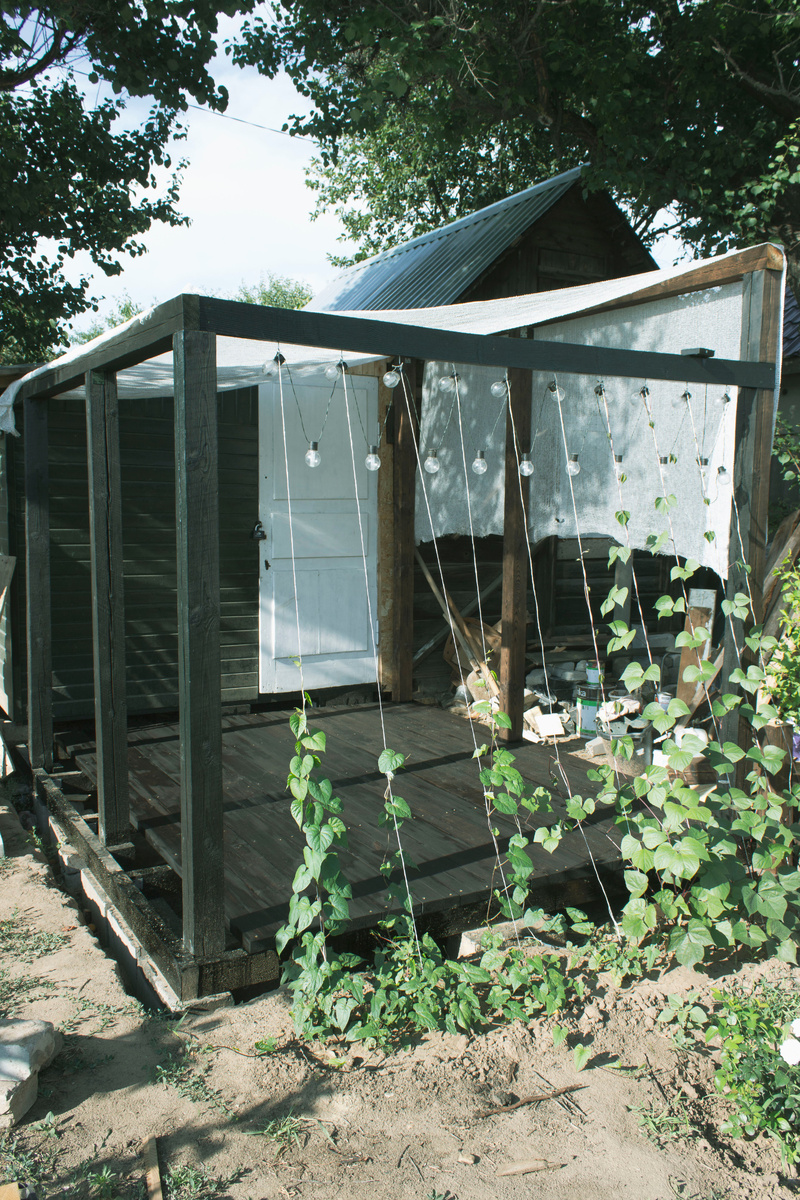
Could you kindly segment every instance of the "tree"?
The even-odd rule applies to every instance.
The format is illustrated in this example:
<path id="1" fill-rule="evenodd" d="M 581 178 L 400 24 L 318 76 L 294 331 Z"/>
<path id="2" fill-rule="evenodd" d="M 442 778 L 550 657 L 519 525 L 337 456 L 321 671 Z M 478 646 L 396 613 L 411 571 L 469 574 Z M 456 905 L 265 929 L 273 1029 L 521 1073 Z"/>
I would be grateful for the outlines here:
<path id="1" fill-rule="evenodd" d="M 492 147 L 502 147 L 507 122 L 527 130 L 530 147 L 520 146 L 521 165 L 586 163 L 585 183 L 588 188 L 608 187 L 630 208 L 635 226 L 650 240 L 665 229 L 659 213 L 668 208 L 670 229 L 699 253 L 710 253 L 766 237 L 784 242 L 796 277 L 800 252 L 799 70 L 800 16 L 797 0 L 537 0 L 283 0 L 272 21 L 259 16 L 247 21 L 233 57 L 272 74 L 281 62 L 316 108 L 310 118 L 295 118 L 293 128 L 319 138 L 323 146 L 323 203 L 334 202 L 360 158 L 369 171 L 358 192 L 362 205 L 374 187 L 390 207 L 366 223 L 367 245 L 388 244 L 405 235 L 403 196 L 389 202 L 389 186 L 380 187 L 379 159 L 393 130 L 404 147 L 409 136 L 432 163 L 459 139 L 474 163 Z M 469 163 L 460 161 L 448 184 L 458 191 L 469 174 Z"/>
<path id="2" fill-rule="evenodd" d="M 252 9 L 255 0 L 146 0 L 118 0 L 112 5 L 89 0 L 54 0 L 38 4 L 4 4 L 0 24 L 0 193 L 0 362 L 36 361 L 66 341 L 65 321 L 92 307 L 87 277 L 70 284 L 63 273 L 66 260 L 82 250 L 109 276 L 121 273 L 119 255 L 143 253 L 140 237 L 154 221 L 184 223 L 176 208 L 180 168 L 162 185 L 156 168 L 172 169 L 167 142 L 181 133 L 179 115 L 190 97 L 219 110 L 228 102 L 225 89 L 216 87 L 206 67 L 216 48 L 217 13 Z M 92 106 L 84 100 L 73 73 L 78 63 L 89 68 L 89 84 L 110 83 L 117 97 Z M 137 129 L 125 128 L 125 96 L 149 96 L 152 102 L 149 114 Z"/>
<path id="3" fill-rule="evenodd" d="M 229 298 L 243 302 L 289 309 L 299 309 L 304 307 L 312 297 L 313 291 L 307 283 L 269 272 L 265 278 L 262 273 L 257 284 L 249 285 L 243 281 L 237 290 Z"/>

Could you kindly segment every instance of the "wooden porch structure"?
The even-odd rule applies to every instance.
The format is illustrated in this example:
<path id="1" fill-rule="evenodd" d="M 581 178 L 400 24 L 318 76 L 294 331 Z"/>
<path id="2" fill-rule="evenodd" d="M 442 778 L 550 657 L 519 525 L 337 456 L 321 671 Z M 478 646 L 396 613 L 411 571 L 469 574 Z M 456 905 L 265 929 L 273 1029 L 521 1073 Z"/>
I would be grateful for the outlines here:
<path id="1" fill-rule="evenodd" d="M 537 370 L 739 386 L 734 481 L 740 519 L 741 558 L 752 567 L 751 581 L 761 578 L 765 538 L 781 255 L 772 247 L 760 247 L 720 266 L 720 279 L 698 272 L 697 289 L 743 277 L 747 295 L 741 361 L 623 350 L 502 336 L 481 336 L 330 314 L 274 309 L 186 294 L 153 309 L 147 318 L 23 382 L 18 396 L 24 404 L 27 601 L 28 750 L 37 785 L 57 807 L 61 803 L 52 774 L 53 742 L 47 441 L 49 397 L 85 385 L 93 603 L 96 771 L 99 811 L 99 839 L 106 855 L 126 839 L 136 804 L 137 771 L 129 777 L 125 674 L 117 371 L 172 350 L 174 367 L 180 718 L 172 743 L 178 751 L 179 790 L 182 903 L 181 995 L 226 985 L 225 964 L 231 952 L 226 943 L 224 764 L 224 725 L 220 698 L 219 537 L 217 478 L 216 335 L 313 347 L 339 347 L 406 360 L 411 399 L 397 405 L 394 453 L 394 661 L 392 699 L 400 704 L 411 700 L 414 474 L 415 374 L 425 360 L 494 366 L 509 371 L 510 393 L 507 446 L 503 582 L 500 688 L 512 723 L 509 738 L 519 739 L 522 713 L 528 559 L 517 460 L 530 416 L 531 372 Z M 733 570 L 728 590 L 740 591 L 741 580 Z M 271 923 L 265 919 L 256 936 L 268 933 Z M 737 664 L 729 654 L 726 675 Z"/>

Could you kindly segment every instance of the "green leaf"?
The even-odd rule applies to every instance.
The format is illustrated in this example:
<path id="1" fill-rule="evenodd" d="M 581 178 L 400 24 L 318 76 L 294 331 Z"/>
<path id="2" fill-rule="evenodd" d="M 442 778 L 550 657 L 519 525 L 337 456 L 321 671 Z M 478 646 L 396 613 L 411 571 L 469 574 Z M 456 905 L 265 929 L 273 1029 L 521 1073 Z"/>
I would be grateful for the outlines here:
<path id="1" fill-rule="evenodd" d="M 686 927 L 675 930 L 671 936 L 669 945 L 671 950 L 682 965 L 692 967 L 703 960 L 706 948 L 713 945 L 713 940 L 707 927 L 699 919 L 690 919 Z"/>
<path id="2" fill-rule="evenodd" d="M 568 1035 L 568 1030 L 555 1023 L 552 1026 L 552 1035 L 554 1047 L 558 1047 L 566 1038 Z"/>
<path id="3" fill-rule="evenodd" d="M 578 1043 L 573 1048 L 573 1056 L 575 1069 L 578 1073 L 584 1069 L 591 1056 L 592 1050 L 591 1046 Z"/>
<path id="4" fill-rule="evenodd" d="M 401 769 L 405 761 L 405 756 L 386 747 L 379 757 L 378 764 L 379 770 L 391 779 L 397 771 Z"/>

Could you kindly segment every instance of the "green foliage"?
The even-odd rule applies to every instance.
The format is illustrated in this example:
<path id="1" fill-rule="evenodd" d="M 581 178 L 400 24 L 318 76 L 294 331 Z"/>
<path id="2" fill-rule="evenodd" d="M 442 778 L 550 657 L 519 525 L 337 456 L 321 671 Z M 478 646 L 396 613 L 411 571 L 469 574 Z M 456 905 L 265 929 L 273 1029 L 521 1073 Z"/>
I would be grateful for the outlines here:
<path id="1" fill-rule="evenodd" d="M 795 990 L 763 983 L 755 986 L 752 991 L 714 992 L 718 1008 L 707 1029 L 707 1041 L 717 1037 L 722 1041 L 721 1063 L 715 1075 L 715 1086 L 734 1104 L 734 1111 L 723 1126 L 723 1132 L 750 1137 L 764 1130 L 778 1141 L 784 1162 L 795 1163 L 800 1159 L 800 1068 L 786 1064 L 780 1054 L 780 1046 L 789 1037 L 791 1023 L 800 1016 L 800 1004 Z"/>
<path id="2" fill-rule="evenodd" d="M 20 916 L 16 908 L 9 918 L 0 920 L 0 954 L 12 957 L 25 962 L 30 962 L 37 958 L 56 952 L 65 946 L 68 940 L 64 934 L 32 928 L 29 920 Z"/>
<path id="3" fill-rule="evenodd" d="M 206 66 L 214 54 L 218 12 L 250 9 L 253 0 L 198 0 L 189 7 L 181 0 L 121 0 L 113 5 L 81 0 L 68 4 L 53 2 L 4 5 L 0 25 L 0 188 L 4 197 L 0 225 L 0 362 L 27 363 L 43 360 L 66 341 L 66 321 L 93 307 L 87 276 L 71 284 L 63 273 L 66 262 L 82 250 L 107 276 L 121 273 L 120 255 L 143 253 L 141 236 L 155 220 L 174 226 L 185 222 L 176 209 L 180 169 L 173 173 L 168 143 L 183 134 L 178 118 L 189 97 L 217 109 L 224 109 L 228 95 L 212 81 Z M 150 113 L 134 128 L 126 109 L 126 96 L 150 97 Z M 89 67 L 90 99 L 84 97 L 72 73 L 72 62 Z M 111 85 L 115 98 L 96 101 L 102 81 Z"/>
<path id="4" fill-rule="evenodd" d="M 800 638 L 797 633 L 800 628 L 800 569 L 787 563 L 779 570 L 779 578 L 785 604 L 783 615 L 784 631 L 780 640 L 773 650 L 763 682 L 774 706 L 783 721 L 794 721 L 800 728 Z"/>
<path id="5" fill-rule="evenodd" d="M 242 1172 L 235 1172 L 226 1177 L 212 1175 L 204 1164 L 195 1165 L 183 1164 L 170 1168 L 165 1175 L 165 1200 L 214 1200 L 228 1195 L 230 1187 L 240 1178 Z"/>
<path id="6" fill-rule="evenodd" d="M 795 71 L 797 20 L 795 9 L 762 0 L 724 4 L 644 5 L 634 0 L 586 0 L 576 22 L 573 7 L 481 0 L 467 7 L 411 0 L 385 5 L 365 5 L 353 0 L 300 0 L 246 22 L 233 56 L 273 76 L 281 64 L 314 106 L 308 118 L 296 117 L 292 127 L 318 139 L 323 148 L 322 171 L 314 180 L 322 207 L 349 206 L 351 229 L 367 254 L 461 212 L 461 192 L 467 192 L 467 211 L 498 196 L 486 184 L 496 175 L 507 193 L 560 169 L 589 161 L 584 180 L 590 189 L 609 186 L 628 204 L 636 228 L 651 238 L 666 226 L 691 246 L 706 253 L 772 237 L 793 248 L 797 233 L 798 99 Z"/>
<path id="7" fill-rule="evenodd" d="M 257 284 L 249 285 L 243 281 L 230 298 L 242 302 L 288 309 L 301 309 L 308 303 L 313 294 L 310 286 L 304 282 L 270 272 L 265 277 L 262 273 Z"/>

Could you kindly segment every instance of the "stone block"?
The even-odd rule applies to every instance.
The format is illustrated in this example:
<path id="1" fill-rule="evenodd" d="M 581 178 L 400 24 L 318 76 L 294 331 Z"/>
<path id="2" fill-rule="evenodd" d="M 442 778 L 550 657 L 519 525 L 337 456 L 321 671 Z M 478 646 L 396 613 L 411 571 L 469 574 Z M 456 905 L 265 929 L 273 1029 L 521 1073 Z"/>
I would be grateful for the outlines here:
<path id="1" fill-rule="evenodd" d="M 2 1019 L 0 1023 L 0 1080 L 24 1081 L 37 1072 L 51 1060 L 61 1047 L 63 1039 L 50 1022 L 34 1020 Z"/>
<path id="2" fill-rule="evenodd" d="M 27 1078 L 23 1080 L 0 1078 L 0 1129 L 8 1129 L 19 1121 L 35 1102 L 38 1094 L 38 1075 L 35 1071 Z"/>

